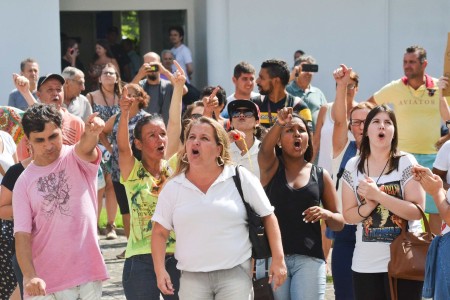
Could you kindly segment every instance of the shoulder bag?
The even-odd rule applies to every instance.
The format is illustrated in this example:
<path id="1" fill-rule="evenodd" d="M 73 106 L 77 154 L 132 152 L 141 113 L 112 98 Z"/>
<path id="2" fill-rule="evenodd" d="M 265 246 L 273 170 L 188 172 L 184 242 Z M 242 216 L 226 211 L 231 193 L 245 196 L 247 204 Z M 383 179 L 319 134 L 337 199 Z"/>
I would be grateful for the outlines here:
<path id="1" fill-rule="evenodd" d="M 402 220 L 402 230 L 400 234 L 390 245 L 390 261 L 388 265 L 388 274 L 390 283 L 391 299 L 396 300 L 397 298 L 397 279 L 403 279 L 420 281 L 424 281 L 425 269 L 425 265 L 428 249 L 434 237 L 432 233 L 427 219 L 421 207 L 415 204 L 421 213 L 423 222 L 425 226 L 425 232 L 419 233 L 414 233 L 407 230 L 407 220 Z"/>

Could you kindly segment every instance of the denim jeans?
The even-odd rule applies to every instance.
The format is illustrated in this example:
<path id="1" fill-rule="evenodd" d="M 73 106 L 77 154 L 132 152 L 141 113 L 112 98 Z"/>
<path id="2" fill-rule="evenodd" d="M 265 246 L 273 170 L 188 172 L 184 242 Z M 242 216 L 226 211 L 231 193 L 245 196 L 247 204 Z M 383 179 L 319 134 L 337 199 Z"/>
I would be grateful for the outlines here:
<path id="1" fill-rule="evenodd" d="M 424 286 L 423 287 L 423 297 L 428 298 L 432 298 L 437 300 L 444 299 L 450 299 L 450 251 L 449 253 L 450 245 L 450 232 L 441 237 L 437 236 L 433 241 L 429 249 L 427 257 L 427 263 Z"/>
<path id="2" fill-rule="evenodd" d="M 325 261 L 321 259 L 302 255 L 295 254 L 293 255 L 285 255 L 285 261 L 287 268 L 287 278 L 283 285 L 277 289 L 274 293 L 275 300 L 316 300 L 324 299 L 326 284 L 326 268 Z M 258 279 L 265 276 L 265 259 L 256 260 L 256 278 Z M 269 267 L 271 263 L 271 259 L 269 259 Z"/>
<path id="3" fill-rule="evenodd" d="M 332 261 L 331 265 L 332 269 L 333 281 L 335 292 L 335 300 L 354 300 L 353 290 L 352 269 L 351 271 L 352 259 L 356 241 L 355 232 L 356 234 L 356 225 L 349 225 L 347 224 L 342 231 L 335 232 L 335 236 L 332 254 Z"/>
<path id="4" fill-rule="evenodd" d="M 124 264 L 122 281 L 125 295 L 127 299 L 138 300 L 160 300 L 160 291 L 157 286 L 156 274 L 155 274 L 153 262 L 151 254 L 144 254 L 142 255 L 136 255 L 126 259 Z M 173 255 L 166 255 L 165 265 L 166 269 L 170 276 L 175 291 L 175 295 L 163 295 L 163 298 L 173 300 L 178 299 L 180 271 L 176 267 L 177 261 Z"/>
<path id="5" fill-rule="evenodd" d="M 251 259 L 248 259 L 247 261 L 230 269 L 221 270 L 206 272 L 192 272 L 182 271 L 180 283 L 180 291 L 179 295 L 181 300 L 212 300 L 249 300 L 252 290 L 251 267 Z"/>

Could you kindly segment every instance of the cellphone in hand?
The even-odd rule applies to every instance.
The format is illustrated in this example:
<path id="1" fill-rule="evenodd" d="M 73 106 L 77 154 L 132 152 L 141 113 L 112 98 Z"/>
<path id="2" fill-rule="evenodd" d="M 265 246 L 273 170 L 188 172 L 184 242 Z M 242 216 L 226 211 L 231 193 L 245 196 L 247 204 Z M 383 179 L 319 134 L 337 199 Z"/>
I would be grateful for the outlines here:
<path id="1" fill-rule="evenodd" d="M 301 65 L 302 69 L 302 72 L 318 72 L 318 65 L 316 64 L 303 64 Z"/>
<path id="2" fill-rule="evenodd" d="M 73 48 L 70 48 L 70 52 L 69 50 L 70 55 L 73 55 L 75 51 Z"/>
<path id="3" fill-rule="evenodd" d="M 149 66 L 145 69 L 149 72 L 158 72 L 159 70 L 159 66 L 157 65 L 151 65 Z"/>

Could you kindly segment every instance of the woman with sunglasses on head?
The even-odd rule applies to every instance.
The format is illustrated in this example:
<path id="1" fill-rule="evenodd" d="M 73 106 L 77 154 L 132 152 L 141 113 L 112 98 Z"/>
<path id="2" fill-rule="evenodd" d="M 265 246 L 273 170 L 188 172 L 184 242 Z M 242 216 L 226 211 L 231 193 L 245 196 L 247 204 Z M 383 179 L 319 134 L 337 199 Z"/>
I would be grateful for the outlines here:
<path id="1" fill-rule="evenodd" d="M 326 271 L 325 260 L 322 248 L 322 241 L 320 221 L 324 220 L 331 229 L 338 231 L 344 227 L 344 219 L 337 209 L 337 195 L 331 178 L 327 171 L 312 164 L 311 161 L 313 153 L 311 135 L 306 121 L 297 115 L 292 113 L 292 108 L 288 107 L 279 110 L 276 121 L 264 138 L 258 156 L 262 184 L 271 203 L 275 208 L 275 213 L 280 227 L 286 264 L 288 272 L 286 282 L 274 294 L 276 300 L 324 299 L 326 282 Z M 257 278 L 261 278 L 264 273 L 264 260 L 257 260 Z M 281 150 L 281 154 L 277 156 L 276 151 L 277 143 Z"/>
<path id="2" fill-rule="evenodd" d="M 414 204 L 424 207 L 425 201 L 425 194 L 419 183 L 413 179 L 412 168 L 418 161 L 410 154 L 397 150 L 398 138 L 397 124 L 394 112 L 386 104 L 376 107 L 370 111 L 365 120 L 360 149 L 360 155 L 349 160 L 342 177 L 342 189 L 343 213 L 346 221 L 351 224 L 357 224 L 356 241 L 352 262 L 354 295 L 355 299 L 376 300 L 391 299 L 388 274 L 387 270 L 390 257 L 390 244 L 401 232 L 400 222 L 408 222 L 409 232 L 421 231 L 421 213 Z M 421 299 L 423 282 L 410 280 L 398 279 L 398 299 Z"/>
<path id="3" fill-rule="evenodd" d="M 117 135 L 119 122 L 121 117 L 121 112 L 112 116 L 105 124 L 103 132 L 100 136 L 100 140 L 106 147 L 111 154 L 109 162 L 110 164 L 110 169 L 109 173 L 111 178 L 111 183 L 113 187 L 113 191 L 118 205 L 121 213 L 126 237 L 129 238 L 130 228 L 130 212 L 127 198 L 124 187 L 120 182 L 119 152 L 118 147 L 118 140 Z M 129 109 L 127 113 L 128 117 L 128 127 L 130 131 L 129 139 L 131 145 L 134 138 L 133 130 L 139 120 L 148 114 L 144 109 L 149 104 L 149 97 L 142 87 L 136 84 L 126 84 L 122 94 L 122 99 L 125 97 L 131 97 L 134 99 L 133 104 Z M 125 258 L 125 251 L 116 257 L 120 259 Z"/>
<path id="4" fill-rule="evenodd" d="M 114 64 L 107 62 L 101 70 L 101 74 L 98 79 L 98 90 L 88 93 L 87 97 L 92 107 L 93 112 L 98 112 L 101 119 L 106 122 L 114 115 L 120 112 L 119 104 L 119 100 L 121 96 L 122 90 L 120 75 Z M 117 213 L 117 202 L 111 176 L 111 161 L 102 160 L 99 172 L 98 209 L 98 215 L 100 216 L 103 204 L 103 196 L 105 196 L 105 205 L 107 217 L 106 231 L 105 235 L 107 239 L 116 239 L 117 237 L 115 230 L 115 220 Z M 112 153 L 111 141 L 111 137 L 100 135 L 101 139 L 99 145 L 105 157 L 109 157 Z"/>
<path id="5" fill-rule="evenodd" d="M 348 160 L 356 155 L 360 148 L 365 120 L 373 105 L 367 102 L 353 104 L 353 97 L 355 93 L 355 87 L 351 88 L 354 83 L 354 72 L 343 64 L 332 73 L 336 82 L 336 97 L 332 107 L 332 112 L 329 116 L 335 120 L 332 126 L 332 152 L 330 156 L 331 159 L 333 183 L 336 188 L 338 197 L 338 211 L 342 213 L 342 187 L 341 178 Z M 336 300 L 354 300 L 353 291 L 352 271 L 351 269 L 353 253 L 356 241 L 356 225 L 352 224 L 345 224 L 344 229 L 338 232 L 333 232 L 327 228 L 326 232 L 326 236 L 334 240 L 331 261 L 331 267 L 335 296 Z"/>
<path id="6" fill-rule="evenodd" d="M 122 281 L 127 299 L 139 299 L 160 300 L 160 293 L 157 284 L 150 243 L 153 225 L 151 220 L 162 187 L 175 168 L 177 146 L 181 129 L 182 90 L 186 79 L 182 68 L 175 62 L 178 69 L 170 78 L 174 88 L 169 113 L 170 117 L 168 123 L 167 132 L 162 116 L 155 114 L 144 114 L 136 123 L 132 123 L 135 113 L 140 106 L 142 95 L 146 93 L 139 85 L 129 84 L 124 89 L 124 94 L 121 100 L 121 112 L 117 130 L 117 143 L 118 161 L 120 169 L 120 182 L 125 187 L 127 202 L 129 209 L 130 232 L 127 247 Z M 164 299 L 178 299 L 179 278 L 180 273 L 176 268 L 176 261 L 173 255 L 175 244 L 175 238 L 173 233 L 166 245 L 167 253 L 165 260 L 166 267 L 172 278 L 176 292 L 173 296 L 163 295 Z M 132 143 L 139 152 L 141 160 L 136 159 L 133 154 Z"/>
<path id="7" fill-rule="evenodd" d="M 228 108 L 231 129 L 228 133 L 230 141 L 230 153 L 232 161 L 245 167 L 259 178 L 260 176 L 260 172 L 258 162 L 258 154 L 261 143 L 262 135 L 267 131 L 263 127 L 259 125 L 259 121 L 260 115 L 258 106 L 250 100 L 235 100 L 229 103 Z"/>

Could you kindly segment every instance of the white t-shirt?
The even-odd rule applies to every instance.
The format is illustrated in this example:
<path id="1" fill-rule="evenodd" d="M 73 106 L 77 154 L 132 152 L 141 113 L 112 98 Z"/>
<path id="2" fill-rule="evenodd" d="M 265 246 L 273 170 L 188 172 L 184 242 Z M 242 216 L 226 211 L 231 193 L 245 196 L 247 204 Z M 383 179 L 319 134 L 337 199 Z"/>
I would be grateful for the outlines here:
<path id="1" fill-rule="evenodd" d="M 434 162 L 433 167 L 442 171 L 447 171 L 446 178 L 447 183 L 450 183 L 450 171 L 449 173 L 450 165 L 450 141 L 447 141 L 442 145 L 437 154 Z M 443 220 L 441 228 L 441 233 L 444 234 L 448 232 L 450 232 L 450 228 Z M 447 201 L 450 205 L 450 201 L 448 197 L 450 196 L 450 195 L 447 191 Z"/>
<path id="2" fill-rule="evenodd" d="M 443 221 L 442 224 L 441 230 L 441 234 L 443 235 L 449 232 L 450 232 L 450 226 L 448 225 Z M 450 204 L 450 198 L 449 200 L 450 194 L 450 189 L 448 192 L 447 190 L 446 199 L 447 203 Z"/>
<path id="3" fill-rule="evenodd" d="M 221 173 L 205 194 L 201 191 L 187 179 L 184 173 L 179 174 L 167 182 L 161 191 L 152 221 L 157 222 L 168 230 L 173 230 L 176 235 L 176 245 L 175 256 L 178 261 L 177 268 L 184 271 L 197 272 L 206 272 L 233 268 L 247 260 L 251 257 L 251 244 L 249 238 L 246 210 L 232 177 L 235 173 L 235 165 L 226 165 Z M 244 168 L 239 168 L 244 198 L 257 213 L 262 216 L 270 215 L 274 211 L 257 177 Z"/>
<path id="4" fill-rule="evenodd" d="M 230 154 L 233 162 L 243 166 L 253 173 L 256 176 L 260 179 L 260 170 L 258 162 L 258 154 L 261 142 L 258 139 L 254 138 L 254 142 L 252 146 L 245 155 L 241 156 L 241 150 L 237 147 L 235 143 L 231 143 L 230 148 Z"/>
<path id="5" fill-rule="evenodd" d="M 10 167 L 15 164 L 14 160 L 12 156 L 16 151 L 16 145 L 13 138 L 12 139 L 11 135 L 6 132 L 2 130 L 0 130 L 0 136 L 3 142 L 3 151 L 0 155 L 0 164 L 5 173 L 9 168 Z M 3 175 L 0 174 L 0 182 L 3 178 Z"/>
<path id="6" fill-rule="evenodd" d="M 365 221 L 357 224 L 356 239 L 356 243 L 352 263 L 352 270 L 361 273 L 378 273 L 387 272 L 387 266 L 390 259 L 390 244 L 394 238 L 400 234 L 401 228 L 396 225 L 394 214 L 383 207 L 380 204 Z M 398 170 L 394 170 L 389 174 L 385 174 L 380 177 L 376 176 L 371 176 L 378 186 L 385 185 L 385 191 L 395 197 L 402 199 L 404 198 L 405 187 L 413 178 L 411 170 L 413 165 L 418 163 L 412 154 L 403 153 L 404 155 L 400 157 Z M 341 184 L 346 184 L 354 191 L 359 205 L 360 201 L 358 194 L 356 193 L 359 181 L 364 179 L 364 174 L 357 172 L 357 165 L 360 159 L 358 155 L 347 162 L 346 168 L 342 177 Z M 414 221 L 409 221 L 409 231 L 414 232 L 422 232 L 420 219 Z"/>
<path id="7" fill-rule="evenodd" d="M 177 48 L 173 47 L 171 51 L 175 57 L 176 61 L 177 61 L 184 71 L 186 75 L 186 79 L 188 83 L 190 82 L 188 76 L 186 65 L 187 64 L 189 64 L 193 62 L 191 52 L 189 48 L 186 45 L 182 44 Z M 172 71 L 174 72 L 176 71 L 176 67 L 173 63 L 172 67 Z"/>

